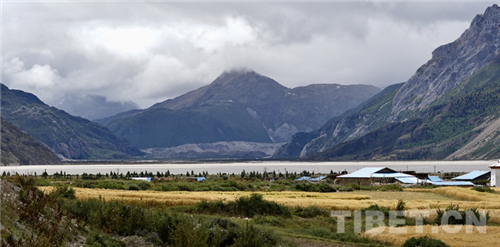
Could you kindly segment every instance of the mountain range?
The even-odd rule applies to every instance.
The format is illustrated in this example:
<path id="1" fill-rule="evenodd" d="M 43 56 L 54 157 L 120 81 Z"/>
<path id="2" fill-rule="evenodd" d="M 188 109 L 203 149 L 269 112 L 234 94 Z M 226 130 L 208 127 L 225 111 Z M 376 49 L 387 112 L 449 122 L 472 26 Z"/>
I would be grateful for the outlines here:
<path id="1" fill-rule="evenodd" d="M 388 87 L 356 110 L 330 120 L 317 130 L 295 134 L 288 143 L 279 148 L 273 156 L 275 158 L 301 158 L 317 160 L 387 160 L 410 159 L 484 159 L 497 158 L 500 153 L 498 146 L 500 142 L 500 56 L 500 8 L 496 5 L 487 8 L 484 14 L 476 16 L 467 30 L 456 41 L 439 47 L 432 52 L 432 58 L 418 69 L 408 81 Z"/>
<path id="2" fill-rule="evenodd" d="M 112 116 L 122 112 L 140 108 L 137 104 L 131 101 L 122 102 L 108 101 L 105 97 L 96 95 L 89 95 L 81 96 L 79 95 L 66 93 L 62 96 L 51 101 L 47 104 L 57 108 L 63 110 L 72 115 L 82 117 L 91 120 L 100 119 Z"/>
<path id="3" fill-rule="evenodd" d="M 119 114 L 110 118 L 95 120 L 107 127 L 115 134 L 128 140 L 141 149 L 174 147 L 187 144 L 227 142 L 278 143 L 287 141 L 292 135 L 300 131 L 310 131 L 319 127 L 332 117 L 339 115 L 362 102 L 380 91 L 377 87 L 366 85 L 359 85 L 317 84 L 290 89 L 283 86 L 274 80 L 252 71 L 244 70 L 231 70 L 223 73 L 210 84 L 175 98 L 156 104 L 146 110 L 136 110 Z"/>
<path id="4" fill-rule="evenodd" d="M 342 160 L 416 160 L 497 159 L 500 154 L 500 7 L 495 4 L 473 19 L 468 29 L 455 41 L 435 49 L 430 60 L 423 65 L 405 82 L 392 85 L 382 90 L 370 85 L 315 84 L 303 87 L 287 88 L 272 79 L 250 70 L 233 70 L 224 72 L 210 84 L 175 98 L 158 103 L 144 110 L 136 109 L 133 104 L 119 106 L 102 98 L 90 96 L 85 99 L 70 100 L 79 104 L 66 106 L 79 111 L 88 118 L 110 115 L 99 109 L 117 109 L 123 106 L 132 110 L 92 121 L 69 114 L 42 102 L 33 94 L 1 86 L 2 140 L 2 163 L 19 164 L 35 164 L 37 159 L 47 162 L 58 162 L 46 147 L 62 159 L 126 159 L 139 156 L 146 158 L 261 158 L 271 156 L 275 159 Z M 29 158 L 38 151 L 43 158 Z"/>
<path id="5" fill-rule="evenodd" d="M 118 159 L 129 158 L 143 154 L 139 149 L 132 145 L 126 140 L 116 136 L 106 128 L 89 120 L 80 117 L 76 117 L 56 108 L 48 106 L 34 95 L 29 93 L 18 90 L 12 90 L 1 83 L 1 113 L 2 117 L 47 146 L 60 157 L 66 159 Z"/>

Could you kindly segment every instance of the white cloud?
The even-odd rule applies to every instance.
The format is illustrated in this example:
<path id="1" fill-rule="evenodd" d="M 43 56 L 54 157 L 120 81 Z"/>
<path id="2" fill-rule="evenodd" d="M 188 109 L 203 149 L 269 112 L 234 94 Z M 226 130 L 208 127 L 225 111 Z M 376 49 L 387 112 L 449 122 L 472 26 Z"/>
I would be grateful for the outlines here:
<path id="1" fill-rule="evenodd" d="M 3 64 L 3 78 L 7 81 L 14 85 L 18 88 L 33 88 L 40 89 L 42 94 L 38 96 L 41 97 L 47 96 L 47 90 L 50 90 L 52 88 L 56 88 L 61 80 L 61 78 L 58 74 L 57 70 L 50 67 L 50 65 L 42 65 L 36 64 L 32 67 L 28 69 L 25 68 L 24 64 L 17 56 L 9 61 Z"/>
<path id="2" fill-rule="evenodd" d="M 436 47 L 454 40 L 466 29 L 474 16 L 493 3 L 437 3 L 359 2 L 231 3 L 105 2 L 5 2 L 3 6 L 3 79 L 8 86 L 32 92 L 44 99 L 65 93 L 98 94 L 113 100 L 132 100 L 144 107 L 163 100 L 174 97 L 209 83 L 225 70 L 236 68 L 248 68 L 270 77 L 289 88 L 314 83 L 371 84 L 381 87 L 407 80 L 419 66 L 427 61 Z"/>

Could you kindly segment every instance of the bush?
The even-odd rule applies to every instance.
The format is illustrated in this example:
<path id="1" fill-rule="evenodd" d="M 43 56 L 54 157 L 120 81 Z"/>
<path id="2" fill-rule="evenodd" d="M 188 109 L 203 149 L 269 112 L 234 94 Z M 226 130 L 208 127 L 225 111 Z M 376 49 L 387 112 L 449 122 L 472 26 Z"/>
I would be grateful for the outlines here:
<path id="1" fill-rule="evenodd" d="M 475 186 L 477 187 L 473 187 L 470 189 L 480 192 L 495 193 L 495 190 L 494 190 L 489 187 L 484 187 L 480 186 L 482 187 Z"/>
<path id="2" fill-rule="evenodd" d="M 401 246 L 404 247 L 448 247 L 450 246 L 446 244 L 440 240 L 431 238 L 427 236 L 423 236 L 425 237 L 419 237 L 417 238 L 413 237 L 405 241 L 405 243 Z"/>
<path id="3" fill-rule="evenodd" d="M 74 189 L 69 187 L 67 184 L 58 184 L 58 185 L 55 190 L 50 193 L 50 196 L 52 196 L 55 198 L 61 198 L 74 199 L 76 198 Z"/>
<path id="4" fill-rule="evenodd" d="M 375 204 L 361 210 L 362 212 L 371 211 L 379 211 L 383 213 L 386 217 L 390 217 L 389 216 L 390 209 L 386 207 L 382 207 L 377 204 Z"/>
<path id="5" fill-rule="evenodd" d="M 458 219 L 454 217 L 450 216 L 445 224 L 454 225 L 463 225 L 467 224 L 467 212 L 469 212 L 473 214 L 476 218 L 476 219 L 480 219 L 481 216 L 486 217 L 486 222 L 487 222 L 489 218 L 489 214 L 487 213 L 482 215 L 478 210 L 474 208 L 466 210 L 460 210 L 458 205 L 455 205 L 451 204 L 444 210 L 439 209 L 437 210 L 437 214 L 434 220 L 435 225 L 436 224 L 441 225 L 443 217 L 447 217 L 451 210 L 459 213 L 461 219 Z"/>
<path id="6" fill-rule="evenodd" d="M 224 203 L 221 201 L 212 202 L 202 201 L 197 204 L 196 208 L 197 212 L 204 213 L 215 214 L 220 213 L 224 213 L 233 216 L 237 216 L 252 217 L 256 215 L 269 215 L 289 217 L 291 216 L 291 212 L 287 207 L 274 202 L 263 200 L 263 196 L 260 194 L 252 194 L 248 197 L 240 197 L 235 201 Z"/>
<path id="7" fill-rule="evenodd" d="M 305 208 L 299 206 L 295 208 L 294 215 L 296 215 L 303 218 L 313 218 L 318 216 L 325 217 L 329 217 L 330 215 L 330 213 L 326 210 L 317 206 L 309 206 Z"/>
<path id="8" fill-rule="evenodd" d="M 403 191 L 403 188 L 397 184 L 389 184 L 387 185 L 382 186 L 378 189 L 381 191 Z"/>
<path id="9" fill-rule="evenodd" d="M 142 181 L 137 184 L 139 185 L 137 185 L 140 190 L 146 190 L 150 188 L 151 188 L 151 184 L 148 182 Z"/>
<path id="10" fill-rule="evenodd" d="M 110 189 L 120 190 L 124 189 L 124 186 L 121 184 L 114 181 L 105 180 L 103 181 L 98 181 L 96 185 L 95 184 L 95 188 Z"/>
<path id="11" fill-rule="evenodd" d="M 141 189 L 135 184 L 128 184 L 126 189 L 129 190 L 139 191 Z"/>
<path id="12" fill-rule="evenodd" d="M 94 247 L 126 247 L 125 243 L 114 239 L 107 235 L 100 232 L 91 232 L 87 237 L 86 242 L 89 246 Z"/>

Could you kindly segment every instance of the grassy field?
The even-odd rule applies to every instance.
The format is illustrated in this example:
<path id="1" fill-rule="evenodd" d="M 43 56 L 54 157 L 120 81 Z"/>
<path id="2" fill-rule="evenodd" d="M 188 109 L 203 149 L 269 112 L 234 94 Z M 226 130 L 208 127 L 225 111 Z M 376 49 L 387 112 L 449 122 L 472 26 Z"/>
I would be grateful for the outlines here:
<path id="1" fill-rule="evenodd" d="M 407 233 L 396 233 L 398 234 L 391 233 L 389 227 L 375 228 L 362 234 L 372 239 L 384 240 L 392 243 L 397 246 L 401 246 L 408 238 L 415 237 L 428 236 L 432 238 L 439 239 L 451 246 L 483 247 L 484 246 L 498 246 L 498 242 L 500 237 L 500 226 L 491 226 L 483 227 L 483 229 L 472 228 L 472 232 L 467 232 L 465 226 L 461 227 L 460 231 L 456 233 L 449 233 L 442 227 L 428 225 L 424 225 L 421 231 L 414 226 L 398 227 L 398 229 L 393 229 L 391 230 L 404 231 Z M 481 231 L 486 233 L 478 232 Z"/>
<path id="2" fill-rule="evenodd" d="M 451 246 L 495 246 L 500 236 L 500 189 L 494 188 L 494 193 L 480 192 L 468 188 L 450 187 L 426 188 L 407 188 L 401 191 L 356 190 L 349 192 L 339 192 L 327 193 L 284 190 L 280 191 L 158 191 L 149 189 L 143 190 L 108 189 L 74 187 L 76 198 L 83 201 L 95 198 L 103 199 L 105 201 L 117 200 L 126 203 L 134 203 L 149 207 L 175 207 L 179 206 L 195 208 L 203 201 L 216 203 L 220 202 L 225 203 L 237 201 L 239 197 L 248 197 L 254 193 L 263 195 L 264 200 L 271 201 L 292 208 L 316 206 L 325 210 L 348 210 L 352 211 L 365 209 L 373 205 L 395 210 L 399 200 L 404 201 L 407 217 L 416 212 L 428 215 L 427 220 L 429 221 L 435 217 L 437 209 L 444 209 L 451 205 L 457 205 L 462 209 L 476 208 L 489 213 L 488 225 L 485 234 L 475 231 L 475 233 L 466 233 L 464 226 L 459 233 L 449 233 L 435 225 L 424 225 L 422 232 L 418 232 L 414 224 L 396 228 L 407 232 L 394 234 L 387 228 L 376 228 L 358 235 L 356 238 L 365 238 L 400 246 L 410 237 L 427 236 L 441 240 Z M 302 219 L 298 221 L 294 218 L 287 219 L 276 216 L 259 216 L 251 221 L 269 228 L 283 235 L 291 238 L 298 234 L 306 233 L 299 242 L 309 238 L 327 241 L 324 239 L 335 239 L 340 236 L 334 234 L 336 227 L 336 222 L 325 219 Z M 46 193 L 55 190 L 50 186 L 39 186 L 38 188 Z"/>

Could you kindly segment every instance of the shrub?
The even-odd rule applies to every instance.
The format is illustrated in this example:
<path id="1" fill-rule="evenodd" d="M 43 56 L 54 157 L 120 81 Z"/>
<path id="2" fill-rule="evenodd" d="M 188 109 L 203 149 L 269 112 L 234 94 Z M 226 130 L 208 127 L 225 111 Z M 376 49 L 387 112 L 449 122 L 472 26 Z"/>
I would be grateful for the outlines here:
<path id="1" fill-rule="evenodd" d="M 89 246 L 94 247 L 126 247 L 126 245 L 124 242 L 116 240 L 112 238 L 108 235 L 101 232 L 91 232 L 87 237 L 86 242 Z"/>
<path id="2" fill-rule="evenodd" d="M 405 205 L 406 205 L 404 201 L 402 199 L 398 199 L 398 202 L 396 206 L 396 211 L 404 211 L 405 209 Z"/>
<path id="3" fill-rule="evenodd" d="M 291 213 L 287 207 L 274 202 L 263 200 L 263 196 L 261 194 L 257 194 L 253 193 L 248 197 L 241 197 L 236 200 L 235 203 L 237 213 L 238 213 L 247 217 L 252 217 L 255 215 L 279 215 L 287 217 L 291 217 Z"/>
<path id="4" fill-rule="evenodd" d="M 215 214 L 220 213 L 224 213 L 229 215 L 236 216 L 252 217 L 256 215 L 270 215 L 290 217 L 291 213 L 288 207 L 279 204 L 274 202 L 263 200 L 263 196 L 260 194 L 252 194 L 248 197 L 239 197 L 236 201 L 232 201 L 227 203 L 223 203 L 222 201 L 211 202 L 203 201 L 197 204 L 196 208 L 197 212 L 204 213 Z"/>
<path id="5" fill-rule="evenodd" d="M 141 189 L 135 184 L 128 184 L 126 189 L 128 190 L 132 190 L 137 191 Z"/>
<path id="6" fill-rule="evenodd" d="M 445 222 L 445 224 L 454 225 L 463 225 L 467 224 L 467 212 L 471 213 L 477 218 L 475 219 L 480 219 L 481 216 L 485 217 L 487 222 L 489 218 L 489 215 L 490 214 L 486 213 L 482 215 L 478 210 L 474 208 L 466 210 L 460 210 L 458 205 L 455 205 L 451 204 L 444 210 L 439 209 L 437 210 L 437 214 L 434 220 L 432 221 L 436 224 L 441 225 L 443 217 L 447 217 L 449 222 Z M 451 211 L 458 212 L 460 216 L 460 219 L 448 215 Z"/>
<path id="7" fill-rule="evenodd" d="M 397 184 L 388 184 L 383 186 L 382 186 L 378 189 L 381 191 L 403 191 L 403 188 Z"/>
<path id="8" fill-rule="evenodd" d="M 389 215 L 390 209 L 386 207 L 382 207 L 377 204 L 373 204 L 375 205 L 370 205 L 370 206 L 366 208 L 361 210 L 362 212 L 371 211 L 378 211 L 382 212 L 387 218 Z"/>
<path id="9" fill-rule="evenodd" d="M 137 185 L 140 190 L 146 190 L 150 188 L 151 188 L 151 184 L 148 182 L 142 181 L 137 184 L 139 185 Z"/>
<path id="10" fill-rule="evenodd" d="M 103 181 L 98 181 L 96 185 L 95 184 L 95 188 L 109 189 L 113 189 L 120 190 L 124 189 L 124 186 L 121 184 L 114 181 L 105 180 Z"/>
<path id="11" fill-rule="evenodd" d="M 481 192 L 493 193 L 496 191 L 494 190 L 489 187 L 481 186 L 482 187 L 474 186 L 476 187 L 472 187 L 471 189 L 476 191 Z"/>
<path id="12" fill-rule="evenodd" d="M 257 224 L 266 225 L 277 226 L 281 227 L 285 226 L 284 222 L 276 217 L 272 216 L 263 216 L 257 215 L 251 220 Z"/>
<path id="13" fill-rule="evenodd" d="M 50 193 L 50 196 L 52 196 L 55 198 L 60 198 L 75 199 L 75 191 L 72 187 L 71 189 L 67 184 L 58 184 L 58 185 L 55 190 Z"/>
<path id="14" fill-rule="evenodd" d="M 259 229 L 253 225 L 251 225 L 247 222 L 246 226 L 243 227 L 239 227 L 236 233 L 235 243 L 231 246 L 238 247 L 255 247 L 276 246 L 280 241 L 279 237 L 271 231 L 263 231 Z"/>
<path id="15" fill-rule="evenodd" d="M 330 213 L 326 210 L 317 206 L 309 206 L 305 208 L 299 206 L 295 208 L 294 215 L 296 215 L 303 218 L 313 218 L 318 216 L 325 217 L 329 217 L 330 215 Z"/>
<path id="16" fill-rule="evenodd" d="M 413 237 L 409 239 L 408 238 L 402 246 L 403 247 L 448 247 L 450 246 L 446 244 L 440 240 L 431 238 L 427 236 L 423 236 L 425 237 L 419 237 L 417 238 Z"/>

